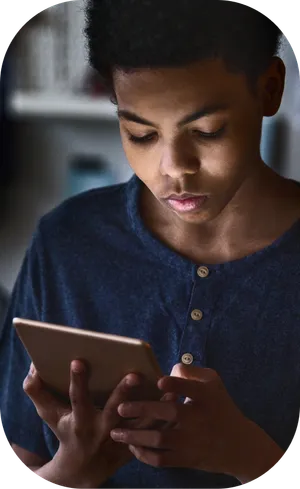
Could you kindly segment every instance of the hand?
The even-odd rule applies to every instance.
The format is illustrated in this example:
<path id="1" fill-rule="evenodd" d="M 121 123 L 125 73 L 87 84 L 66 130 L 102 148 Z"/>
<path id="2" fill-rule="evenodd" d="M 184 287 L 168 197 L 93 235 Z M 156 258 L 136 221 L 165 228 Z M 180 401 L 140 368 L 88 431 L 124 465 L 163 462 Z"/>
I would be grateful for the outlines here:
<path id="1" fill-rule="evenodd" d="M 230 475 L 237 478 L 242 482 L 248 482 L 261 475 L 271 468 L 280 458 L 283 453 L 271 439 L 256 425 L 244 416 L 230 397 L 217 373 L 213 370 L 181 365 L 175 365 L 170 377 L 165 377 L 159 380 L 158 385 L 163 392 L 170 392 L 186 398 L 185 403 L 167 402 L 125 402 L 119 406 L 118 411 L 122 417 L 138 417 L 143 418 L 151 413 L 153 417 L 171 423 L 171 427 L 160 430 L 132 430 L 121 428 L 113 429 L 111 433 L 113 440 L 129 445 L 131 452 L 141 461 L 156 467 L 183 467 Z M 271 456 L 264 460 L 263 456 L 265 449 Z"/>
<path id="2" fill-rule="evenodd" d="M 70 373 L 70 388 L 69 392 L 71 407 L 61 402 L 47 390 L 32 364 L 30 372 L 24 382 L 24 391 L 30 397 L 36 408 L 39 415 L 48 425 L 60 442 L 58 451 L 54 458 L 50 469 L 46 471 L 46 474 L 55 472 L 55 476 L 51 474 L 51 481 L 63 485 L 71 487 L 96 487 L 106 480 L 121 466 L 128 462 L 133 456 L 126 446 L 122 446 L 113 442 L 109 435 L 112 428 L 116 427 L 121 419 L 116 409 L 120 403 L 130 398 L 131 394 L 140 384 L 140 378 L 134 374 L 130 374 L 122 380 L 111 395 L 102 412 L 96 409 L 89 395 L 87 371 L 82 361 L 72 361 Z M 41 473 L 36 472 L 43 477 L 41 468 Z"/>

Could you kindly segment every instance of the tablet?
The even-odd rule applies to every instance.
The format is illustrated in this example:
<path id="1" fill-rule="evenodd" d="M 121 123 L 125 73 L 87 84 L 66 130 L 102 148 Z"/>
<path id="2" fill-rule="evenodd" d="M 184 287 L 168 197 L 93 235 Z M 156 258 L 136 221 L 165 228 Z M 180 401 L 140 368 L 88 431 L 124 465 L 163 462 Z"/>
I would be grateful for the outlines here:
<path id="1" fill-rule="evenodd" d="M 77 359 L 84 360 L 88 367 L 89 373 L 89 389 L 93 400 L 96 406 L 103 407 L 110 394 L 127 373 L 141 373 L 145 380 L 145 386 L 139 392 L 138 398 L 143 398 L 147 400 L 156 400 L 162 396 L 157 386 L 157 381 L 163 375 L 153 352 L 149 344 L 141 340 L 115 335 L 102 333 L 19 318 L 14 318 L 13 323 L 18 335 L 42 379 L 48 388 L 67 401 L 69 400 L 70 369 L 70 362 Z"/>

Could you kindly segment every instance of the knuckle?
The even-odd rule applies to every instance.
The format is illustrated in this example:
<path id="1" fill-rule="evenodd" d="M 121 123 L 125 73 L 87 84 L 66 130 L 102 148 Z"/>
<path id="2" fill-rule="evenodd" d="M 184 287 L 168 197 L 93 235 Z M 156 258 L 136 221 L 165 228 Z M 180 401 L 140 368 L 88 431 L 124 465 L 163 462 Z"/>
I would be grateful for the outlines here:
<path id="1" fill-rule="evenodd" d="M 35 379 L 30 375 L 29 375 L 24 379 L 23 384 L 23 389 L 26 394 L 30 394 L 34 392 L 35 387 L 37 386 L 37 383 Z"/>
<path id="2" fill-rule="evenodd" d="M 81 424 L 76 424 L 74 427 L 74 434 L 77 439 L 90 438 L 91 438 L 92 434 L 93 434 L 92 430 L 90 426 L 85 426 Z"/>
<path id="3" fill-rule="evenodd" d="M 91 412 L 90 398 L 79 394 L 78 393 L 74 393 L 70 396 L 70 400 L 72 408 L 73 409 L 79 409 L 79 407 L 81 411 L 85 411 L 87 417 L 88 416 L 92 413 Z"/>
<path id="4" fill-rule="evenodd" d="M 82 390 L 77 386 L 73 384 L 71 384 L 69 390 L 69 397 L 72 404 L 72 405 L 76 405 L 76 406 L 81 403 L 82 399 Z"/>
<path id="5" fill-rule="evenodd" d="M 79 402 L 78 398 L 78 394 L 77 393 L 74 389 L 70 388 L 69 393 L 69 397 L 71 402 L 73 406 L 77 406 Z"/>
<path id="6" fill-rule="evenodd" d="M 32 380 L 28 377 L 26 377 L 23 382 L 23 389 L 26 394 L 29 394 L 31 390 L 32 386 Z"/>
<path id="7" fill-rule="evenodd" d="M 76 390 L 72 389 L 70 389 L 69 392 L 69 401 L 70 401 L 72 405 L 78 405 L 79 401 L 79 394 Z"/>
<path id="8" fill-rule="evenodd" d="M 71 375 L 70 385 L 70 389 L 76 390 L 78 391 L 82 391 L 86 388 L 87 384 L 87 380 L 86 376 L 83 372 L 79 372 L 81 373 L 78 373 Z"/>

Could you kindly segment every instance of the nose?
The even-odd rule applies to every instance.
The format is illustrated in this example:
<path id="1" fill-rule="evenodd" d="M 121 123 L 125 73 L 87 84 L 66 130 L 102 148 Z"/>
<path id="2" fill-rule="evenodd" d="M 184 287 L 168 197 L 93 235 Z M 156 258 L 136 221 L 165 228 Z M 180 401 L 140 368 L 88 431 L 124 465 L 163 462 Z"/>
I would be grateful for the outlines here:
<path id="1" fill-rule="evenodd" d="M 190 148 L 186 142 L 182 144 L 176 143 L 171 143 L 164 146 L 163 151 L 161 156 L 160 167 L 160 171 L 163 176 L 168 176 L 174 179 L 179 179 L 186 175 L 193 175 L 198 172 L 200 167 L 200 163 L 198 157 L 193 150 L 193 148 Z"/>

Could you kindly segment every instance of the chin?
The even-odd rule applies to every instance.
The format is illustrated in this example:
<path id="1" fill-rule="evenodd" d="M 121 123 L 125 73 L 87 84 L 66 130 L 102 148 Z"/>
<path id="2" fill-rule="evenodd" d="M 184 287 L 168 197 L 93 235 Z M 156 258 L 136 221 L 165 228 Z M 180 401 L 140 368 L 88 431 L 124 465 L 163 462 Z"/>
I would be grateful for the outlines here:
<path id="1" fill-rule="evenodd" d="M 193 224 L 198 224 L 198 225 L 207 223 L 212 220 L 215 216 L 211 216 L 209 212 L 200 211 L 196 213 L 179 213 L 175 212 L 176 216 L 183 222 Z"/>

